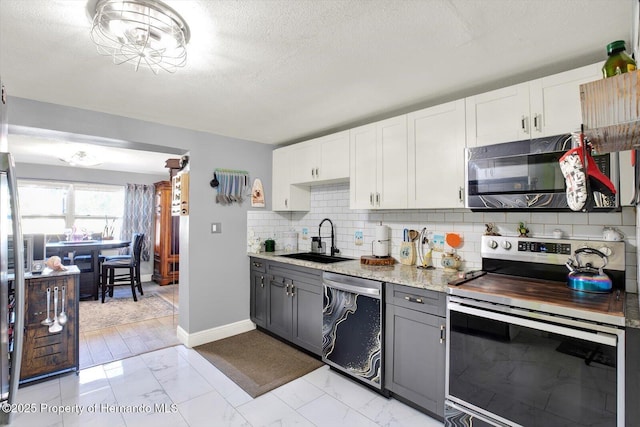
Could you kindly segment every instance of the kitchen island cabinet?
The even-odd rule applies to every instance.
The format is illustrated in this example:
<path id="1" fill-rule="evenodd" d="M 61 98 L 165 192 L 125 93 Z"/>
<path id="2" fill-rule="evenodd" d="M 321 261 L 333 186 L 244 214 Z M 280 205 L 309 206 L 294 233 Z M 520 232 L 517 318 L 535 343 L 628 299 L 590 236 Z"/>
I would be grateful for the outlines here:
<path id="1" fill-rule="evenodd" d="M 299 346 L 317 355 L 321 355 L 322 345 L 322 307 L 323 301 L 321 271 L 297 267 L 292 267 L 279 263 L 268 263 L 267 268 L 268 273 L 267 314 L 266 329 Z"/>
<path id="2" fill-rule="evenodd" d="M 442 293 L 386 283 L 385 288 L 385 352 L 386 356 L 385 369 L 385 387 L 398 397 L 442 418 L 444 414 L 445 376 L 445 297 Z"/>
<path id="3" fill-rule="evenodd" d="M 79 367 L 79 269 L 75 266 L 67 266 L 68 270 L 64 272 L 54 272 L 46 268 L 42 275 L 27 277 L 25 281 L 25 330 L 20 378 L 21 384 L 53 375 L 71 371 L 78 371 Z M 64 294 L 64 310 L 67 316 L 67 321 L 59 332 L 51 332 L 48 327 L 40 323 L 48 317 L 52 318 L 62 311 L 62 300 Z M 54 293 L 57 289 L 58 295 L 58 312 L 54 314 Z M 50 289 L 50 310 L 47 314 L 47 289 Z"/>

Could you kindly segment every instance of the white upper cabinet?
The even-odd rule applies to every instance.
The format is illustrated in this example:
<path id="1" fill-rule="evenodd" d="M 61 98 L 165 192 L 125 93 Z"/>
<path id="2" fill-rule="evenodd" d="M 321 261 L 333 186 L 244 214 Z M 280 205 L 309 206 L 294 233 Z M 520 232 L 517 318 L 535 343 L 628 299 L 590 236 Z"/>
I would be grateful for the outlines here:
<path id="1" fill-rule="evenodd" d="M 465 100 L 458 100 L 407 114 L 408 116 L 408 182 L 409 186 L 408 201 L 408 208 L 457 208 L 464 207 L 463 191 L 464 181 L 465 115 Z"/>
<path id="2" fill-rule="evenodd" d="M 579 131 L 582 123 L 579 85 L 603 78 L 602 77 L 602 64 L 598 63 L 542 78 L 530 82 L 530 109 L 532 117 L 532 130 L 531 137 L 535 138 Z"/>
<path id="3" fill-rule="evenodd" d="M 389 119 L 352 129 L 350 133 L 350 208 L 355 209 L 400 209 L 408 207 L 407 198 L 408 191 L 407 150 L 407 116 L 403 115 Z"/>
<path id="4" fill-rule="evenodd" d="M 528 82 L 480 94 L 466 98 L 466 139 L 468 147 L 479 146 L 573 132 L 580 130 L 581 118 L 579 88 L 581 84 L 601 78 L 601 64 L 594 64 Z"/>
<path id="5" fill-rule="evenodd" d="M 306 184 L 306 185 L 344 181 L 348 180 L 349 176 L 349 131 L 344 131 L 311 140 L 291 146 L 293 159 L 291 182 L 295 184 Z"/>
<path id="6" fill-rule="evenodd" d="M 291 185 L 291 175 L 293 160 L 293 150 L 289 146 L 272 151 L 272 210 L 277 211 L 308 211 L 310 208 L 310 196 L 308 188 Z"/>
<path id="7" fill-rule="evenodd" d="M 470 147 L 487 145 L 530 138 L 529 131 L 529 93 L 528 84 L 524 83 L 480 94 L 466 98 L 466 145 Z"/>

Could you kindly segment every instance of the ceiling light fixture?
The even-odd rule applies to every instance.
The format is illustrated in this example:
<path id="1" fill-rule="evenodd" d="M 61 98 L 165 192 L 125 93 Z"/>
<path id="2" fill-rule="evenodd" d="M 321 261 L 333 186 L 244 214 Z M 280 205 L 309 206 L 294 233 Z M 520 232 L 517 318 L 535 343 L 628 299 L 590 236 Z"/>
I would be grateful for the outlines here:
<path id="1" fill-rule="evenodd" d="M 80 150 L 68 156 L 63 158 L 58 158 L 62 161 L 72 166 L 88 167 L 95 166 L 102 164 L 102 163 L 97 157 L 82 150 Z"/>
<path id="2" fill-rule="evenodd" d="M 160 1 L 154 0 L 88 0 L 87 11 L 92 21 L 91 37 L 100 54 L 111 56 L 115 64 L 132 63 L 137 71 L 140 66 L 147 66 L 156 74 L 162 70 L 172 73 L 186 64 L 186 46 L 190 38 L 190 30 L 183 18 L 173 9 Z"/>

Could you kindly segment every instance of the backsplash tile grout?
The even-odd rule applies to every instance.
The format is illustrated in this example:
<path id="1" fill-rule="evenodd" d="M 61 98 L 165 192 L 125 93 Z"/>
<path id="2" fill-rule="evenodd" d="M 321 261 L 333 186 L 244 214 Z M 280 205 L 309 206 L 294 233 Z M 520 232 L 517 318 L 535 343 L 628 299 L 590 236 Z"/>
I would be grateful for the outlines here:
<path id="1" fill-rule="evenodd" d="M 637 283 L 635 212 L 633 207 L 625 207 L 619 212 L 602 213 L 540 212 L 472 212 L 467 209 L 380 210 L 374 211 L 349 209 L 349 183 L 316 186 L 311 188 L 310 212 L 275 212 L 252 210 L 247 211 L 247 239 L 252 234 L 263 241 L 267 238 L 275 238 L 277 251 L 282 249 L 281 240 L 282 232 L 293 231 L 298 232 L 298 251 L 310 251 L 311 237 L 318 235 L 318 226 L 323 218 L 330 218 L 335 225 L 336 245 L 343 256 L 354 257 L 371 254 L 371 243 L 374 239 L 376 226 L 381 222 L 390 228 L 391 246 L 391 255 L 397 259 L 404 228 L 420 231 L 425 226 L 430 233 L 443 235 L 448 232 L 457 232 L 463 235 L 463 244 L 457 251 L 464 261 L 463 269 L 481 268 L 480 249 L 480 239 L 484 232 L 486 223 L 494 223 L 501 234 L 515 236 L 519 221 L 525 222 L 530 231 L 530 237 L 551 237 L 555 229 L 562 230 L 565 238 L 593 240 L 602 239 L 603 226 L 614 226 L 626 236 L 626 288 L 628 292 L 638 292 Z M 363 245 L 357 247 L 354 236 L 356 231 L 363 231 Z M 441 252 L 433 252 L 433 265 L 440 267 Z M 326 224 L 323 228 L 323 239 L 329 236 L 329 230 Z M 308 228 L 308 239 L 302 239 L 302 228 Z"/>

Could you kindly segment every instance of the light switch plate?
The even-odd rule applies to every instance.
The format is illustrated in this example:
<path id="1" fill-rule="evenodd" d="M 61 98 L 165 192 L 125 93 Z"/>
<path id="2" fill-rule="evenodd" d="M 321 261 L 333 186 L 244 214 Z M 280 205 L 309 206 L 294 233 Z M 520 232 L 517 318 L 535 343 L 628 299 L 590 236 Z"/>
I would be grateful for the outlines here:
<path id="1" fill-rule="evenodd" d="M 211 223 L 211 233 L 214 234 L 214 233 L 216 234 L 221 233 L 221 223 L 219 222 L 217 223 Z"/>

